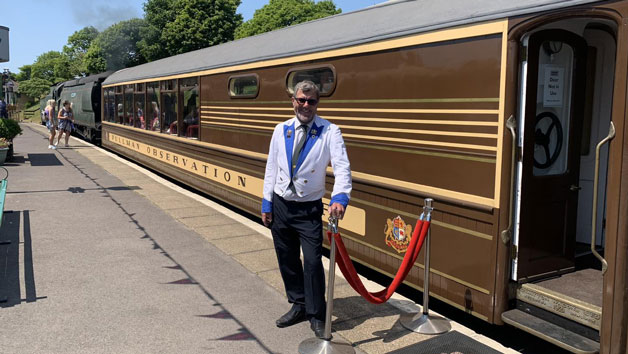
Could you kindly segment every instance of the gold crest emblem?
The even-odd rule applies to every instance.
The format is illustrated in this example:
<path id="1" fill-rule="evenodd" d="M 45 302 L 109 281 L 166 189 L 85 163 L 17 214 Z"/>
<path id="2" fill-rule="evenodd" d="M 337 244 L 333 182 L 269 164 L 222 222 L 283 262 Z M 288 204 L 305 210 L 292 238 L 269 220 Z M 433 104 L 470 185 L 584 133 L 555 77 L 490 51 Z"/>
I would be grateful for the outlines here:
<path id="1" fill-rule="evenodd" d="M 288 129 L 286 134 L 287 136 L 287 138 L 291 138 L 292 134 L 292 130 Z"/>
<path id="2" fill-rule="evenodd" d="M 405 223 L 403 219 L 399 215 L 393 219 L 387 219 L 387 223 L 384 230 L 386 244 L 394 249 L 399 253 L 405 252 L 408 247 L 412 237 L 412 226 Z"/>

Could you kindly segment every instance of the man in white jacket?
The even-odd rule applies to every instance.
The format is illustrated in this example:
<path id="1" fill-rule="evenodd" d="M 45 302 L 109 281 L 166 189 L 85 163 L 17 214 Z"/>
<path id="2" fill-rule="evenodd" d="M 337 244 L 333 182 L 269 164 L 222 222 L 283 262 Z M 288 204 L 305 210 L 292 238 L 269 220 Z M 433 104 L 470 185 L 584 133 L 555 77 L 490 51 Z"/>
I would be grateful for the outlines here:
<path id="1" fill-rule="evenodd" d="M 321 339 L 324 335 L 325 301 L 325 284 L 323 267 L 321 262 L 323 234 L 322 223 L 323 207 L 322 198 L 325 194 L 326 167 L 331 163 L 335 177 L 329 209 L 331 215 L 341 219 L 348 204 L 352 187 L 350 166 L 341 132 L 337 126 L 316 115 L 319 98 L 319 89 L 312 81 L 302 81 L 295 86 L 292 102 L 296 116 L 276 126 L 270 144 L 264 180 L 262 208 L 262 218 L 264 225 L 271 228 L 280 270 L 289 302 L 293 304 L 291 310 L 275 322 L 278 327 L 286 327 L 309 319 L 313 332 Z M 304 255 L 303 267 L 300 258 L 300 247 Z"/>

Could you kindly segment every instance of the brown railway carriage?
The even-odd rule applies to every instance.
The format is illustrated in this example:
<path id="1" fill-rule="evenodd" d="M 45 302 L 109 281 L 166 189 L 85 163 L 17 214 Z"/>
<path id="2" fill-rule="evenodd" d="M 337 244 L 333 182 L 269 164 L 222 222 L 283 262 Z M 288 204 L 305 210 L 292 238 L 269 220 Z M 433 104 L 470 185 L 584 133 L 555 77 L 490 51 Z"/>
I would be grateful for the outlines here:
<path id="1" fill-rule="evenodd" d="M 266 154 L 274 125 L 293 116 L 289 100 L 294 83 L 306 78 L 319 84 L 323 93 L 318 113 L 341 127 L 352 166 L 354 185 L 349 208 L 340 228 L 352 259 L 387 275 L 395 274 L 409 240 L 392 236 L 392 230 L 413 224 L 426 197 L 435 198 L 432 228 L 431 295 L 488 322 L 512 324 L 574 352 L 624 353 L 628 349 L 626 324 L 627 228 L 628 145 L 624 142 L 628 56 L 628 1 L 519 1 L 516 5 L 459 1 L 444 4 L 407 1 L 389 3 L 165 59 L 114 73 L 103 84 L 103 145 L 251 213 L 259 214 Z M 405 282 L 422 291 L 423 265 L 418 261 Z M 605 257 L 609 270 L 602 271 L 600 253 Z M 615 138 L 607 138 L 611 124 L 615 127 Z M 334 178 L 329 170 L 329 191 Z"/>

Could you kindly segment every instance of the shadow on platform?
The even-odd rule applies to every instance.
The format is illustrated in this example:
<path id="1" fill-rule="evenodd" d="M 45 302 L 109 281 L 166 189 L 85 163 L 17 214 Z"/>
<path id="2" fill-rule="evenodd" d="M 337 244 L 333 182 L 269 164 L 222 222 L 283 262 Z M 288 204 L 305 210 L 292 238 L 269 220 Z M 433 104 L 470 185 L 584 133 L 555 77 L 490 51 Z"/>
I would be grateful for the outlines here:
<path id="1" fill-rule="evenodd" d="M 38 154 L 28 153 L 28 161 L 30 161 L 31 166 L 63 166 L 62 162 L 58 159 L 55 153 L 44 153 Z"/>
<path id="2" fill-rule="evenodd" d="M 32 242 L 30 224 L 30 213 L 28 209 L 24 211 L 4 211 L 2 225 L 0 229 L 0 307 L 10 307 L 21 304 L 23 302 L 33 302 L 42 298 L 37 298 L 34 275 L 32 253 Z M 21 294 L 20 281 L 20 256 L 23 256 L 24 294 Z M 23 231 L 23 255 L 20 255 L 20 231 L 21 227 Z"/>

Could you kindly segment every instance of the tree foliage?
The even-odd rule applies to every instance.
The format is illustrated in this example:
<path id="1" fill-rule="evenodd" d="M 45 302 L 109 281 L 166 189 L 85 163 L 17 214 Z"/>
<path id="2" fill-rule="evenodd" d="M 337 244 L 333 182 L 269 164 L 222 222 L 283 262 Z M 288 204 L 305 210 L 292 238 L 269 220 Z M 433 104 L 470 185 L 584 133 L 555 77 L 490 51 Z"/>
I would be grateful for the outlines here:
<path id="1" fill-rule="evenodd" d="M 268 4 L 255 11 L 254 15 L 250 20 L 245 22 L 235 31 L 235 39 L 243 38 L 285 27 L 309 21 L 341 13 L 341 10 L 336 8 L 335 4 L 330 0 L 324 0 L 316 3 L 314 0 L 271 0 Z"/>
<path id="2" fill-rule="evenodd" d="M 39 56 L 31 66 L 31 70 L 30 79 L 39 78 L 47 81 L 51 84 L 62 81 L 70 80 L 73 77 L 70 71 L 70 63 L 68 57 L 61 52 L 53 51 L 49 51 Z"/>
<path id="3" fill-rule="evenodd" d="M 51 83 L 45 79 L 37 78 L 33 78 L 31 79 L 19 82 L 19 93 L 27 96 L 33 100 L 37 100 L 46 95 L 50 90 Z"/>
<path id="4" fill-rule="evenodd" d="M 19 68 L 20 72 L 16 75 L 16 80 L 19 82 L 29 80 L 31 77 L 31 71 L 32 65 L 28 64 L 20 67 Z"/>
<path id="5" fill-rule="evenodd" d="M 91 43 L 90 47 L 85 55 L 83 60 L 85 67 L 86 71 L 90 73 L 98 73 L 103 72 L 107 70 L 107 62 L 105 58 L 105 55 L 101 47 L 98 43 Z"/>
<path id="6" fill-rule="evenodd" d="M 93 73 L 109 70 L 116 70 L 141 64 L 146 62 L 146 60 L 139 50 L 137 44 L 140 40 L 140 28 L 145 24 L 143 19 L 134 18 L 129 20 L 119 22 L 109 27 L 100 33 L 92 42 L 85 56 L 85 67 L 88 72 Z"/>
<path id="7" fill-rule="evenodd" d="M 178 0 L 175 5 L 176 18 L 166 25 L 162 33 L 162 37 L 165 43 L 167 51 L 171 56 L 227 42 L 233 40 L 235 30 L 242 22 L 242 15 L 235 13 L 241 0 Z"/>
<path id="8" fill-rule="evenodd" d="M 68 37 L 68 42 L 63 48 L 63 53 L 68 56 L 71 65 L 70 70 L 73 76 L 85 76 L 94 72 L 91 72 L 86 68 L 85 57 L 94 39 L 98 36 L 99 32 L 96 28 L 89 26 L 75 32 Z"/>
<path id="9" fill-rule="evenodd" d="M 142 54 L 150 61 L 211 46 L 233 40 L 235 30 L 242 22 L 242 16 L 236 12 L 241 0 L 148 0 L 144 5 L 146 25 L 142 30 L 142 39 L 139 45 Z"/>
<path id="10" fill-rule="evenodd" d="M 176 16 L 174 9 L 174 5 L 177 0 L 147 0 L 144 4 L 145 17 L 144 15 L 145 25 L 140 32 L 142 38 L 138 44 L 141 53 L 148 61 L 152 61 L 169 56 L 166 48 L 161 41 L 161 35 L 163 30 L 169 22 L 173 22 Z"/>

